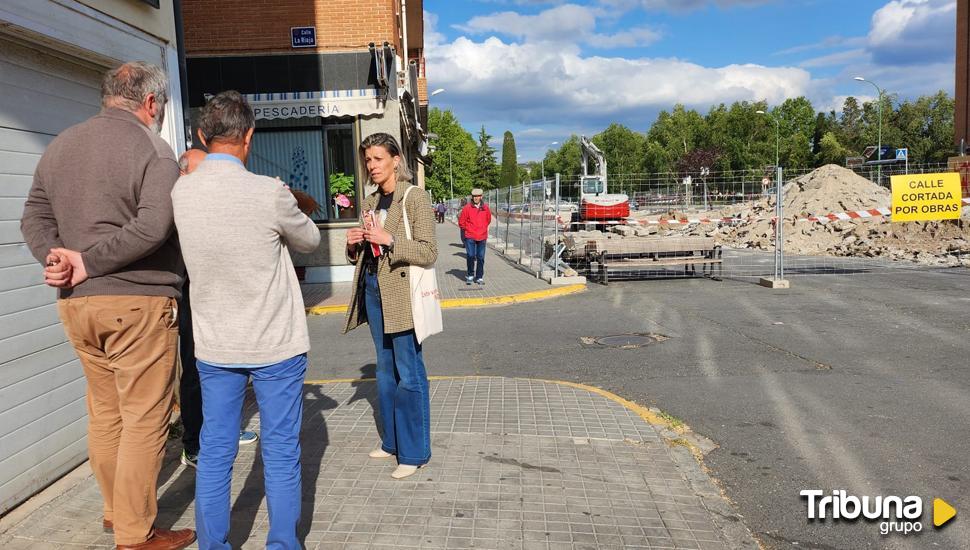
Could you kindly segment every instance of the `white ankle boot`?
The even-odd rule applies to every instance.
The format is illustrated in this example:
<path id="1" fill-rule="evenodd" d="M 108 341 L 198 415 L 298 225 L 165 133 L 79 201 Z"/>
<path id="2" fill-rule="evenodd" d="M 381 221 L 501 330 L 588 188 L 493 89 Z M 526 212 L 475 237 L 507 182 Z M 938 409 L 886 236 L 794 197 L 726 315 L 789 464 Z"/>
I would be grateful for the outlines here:
<path id="1" fill-rule="evenodd" d="M 379 459 L 388 458 L 394 455 L 385 451 L 381 448 L 377 448 L 377 449 L 370 451 L 368 455 L 370 458 Z"/>
<path id="2" fill-rule="evenodd" d="M 392 472 L 391 477 L 395 479 L 402 479 L 410 476 L 417 472 L 420 466 L 409 465 L 403 464 L 399 464 L 396 469 Z"/>

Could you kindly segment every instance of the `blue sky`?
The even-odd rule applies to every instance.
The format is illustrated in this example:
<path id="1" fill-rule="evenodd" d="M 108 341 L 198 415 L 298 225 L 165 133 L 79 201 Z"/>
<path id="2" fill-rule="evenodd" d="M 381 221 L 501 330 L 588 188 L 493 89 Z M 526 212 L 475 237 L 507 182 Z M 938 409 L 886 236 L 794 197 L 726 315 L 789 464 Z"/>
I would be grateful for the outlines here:
<path id="1" fill-rule="evenodd" d="M 432 106 L 452 109 L 468 130 L 475 134 L 483 123 L 498 145 L 505 130 L 513 131 L 522 161 L 539 159 L 552 141 L 561 142 L 572 134 L 595 134 L 614 121 L 644 132 L 660 112 L 681 103 L 704 112 L 722 102 L 767 100 L 773 106 L 790 97 L 807 96 L 818 110 L 837 109 L 848 94 L 867 100 L 877 95 L 873 87 L 851 80 L 861 74 L 903 100 L 942 90 L 954 91 L 955 0 L 425 0 L 425 51 L 430 91 L 441 87 L 447 91 L 430 99 Z"/>

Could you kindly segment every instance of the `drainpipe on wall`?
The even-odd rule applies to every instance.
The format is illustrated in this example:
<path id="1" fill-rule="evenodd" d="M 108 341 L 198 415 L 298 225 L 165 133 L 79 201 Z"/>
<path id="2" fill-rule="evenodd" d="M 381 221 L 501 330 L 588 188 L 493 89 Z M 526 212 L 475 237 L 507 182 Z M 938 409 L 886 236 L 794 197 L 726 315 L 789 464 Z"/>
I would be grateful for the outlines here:
<path id="1" fill-rule="evenodd" d="M 403 61 L 403 67 L 402 71 L 405 75 L 404 79 L 405 85 L 404 87 L 413 94 L 414 93 L 409 87 L 408 69 L 409 65 L 409 59 L 407 37 L 407 29 L 406 0 L 401 0 L 402 37 Z"/>
<path id="2" fill-rule="evenodd" d="M 185 136 L 186 148 L 191 148 L 193 141 L 191 126 L 188 90 L 187 81 L 187 67 L 184 40 L 184 23 L 182 13 L 182 0 L 173 0 L 173 6 L 176 30 L 176 43 L 180 80 L 180 89 L 182 97 L 183 106 L 182 110 L 183 122 L 183 129 Z"/>

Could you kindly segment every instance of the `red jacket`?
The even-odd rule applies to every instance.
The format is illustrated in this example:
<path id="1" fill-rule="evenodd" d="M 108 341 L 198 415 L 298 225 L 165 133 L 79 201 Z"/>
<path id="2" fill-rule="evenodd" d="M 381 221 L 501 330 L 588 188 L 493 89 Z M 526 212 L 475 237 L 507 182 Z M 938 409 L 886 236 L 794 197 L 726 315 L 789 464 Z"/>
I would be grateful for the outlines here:
<path id="1" fill-rule="evenodd" d="M 476 208 L 470 201 L 462 210 L 459 216 L 458 224 L 463 234 L 466 238 L 478 241 L 486 240 L 488 235 L 488 228 L 492 219 L 490 210 L 486 203 L 482 202 L 480 208 Z"/>

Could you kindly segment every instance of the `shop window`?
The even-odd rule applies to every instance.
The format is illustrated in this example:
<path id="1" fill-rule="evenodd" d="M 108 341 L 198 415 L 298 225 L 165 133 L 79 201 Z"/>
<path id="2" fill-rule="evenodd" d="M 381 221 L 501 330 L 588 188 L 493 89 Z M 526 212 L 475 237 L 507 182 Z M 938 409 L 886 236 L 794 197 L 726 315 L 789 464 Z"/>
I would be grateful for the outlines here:
<path id="1" fill-rule="evenodd" d="M 321 223 L 344 218 L 357 219 L 356 169 L 352 127 L 335 127 L 287 129 L 257 129 L 247 165 L 249 170 L 258 174 L 277 177 L 293 189 L 307 193 L 317 201 L 319 208 L 310 215 L 313 220 Z"/>
<path id="2" fill-rule="evenodd" d="M 327 165 L 331 212 L 334 217 L 355 219 L 358 215 L 359 196 L 358 196 L 355 176 L 356 170 L 356 161 L 352 127 L 326 127 L 325 132 L 325 141 Z"/>

